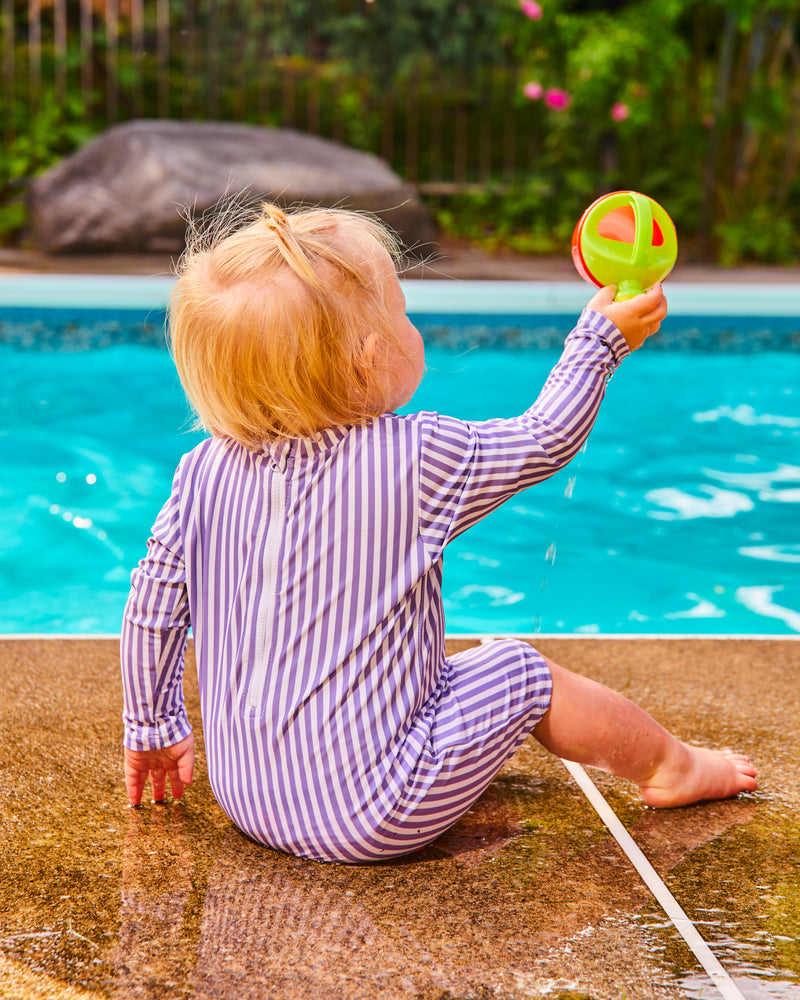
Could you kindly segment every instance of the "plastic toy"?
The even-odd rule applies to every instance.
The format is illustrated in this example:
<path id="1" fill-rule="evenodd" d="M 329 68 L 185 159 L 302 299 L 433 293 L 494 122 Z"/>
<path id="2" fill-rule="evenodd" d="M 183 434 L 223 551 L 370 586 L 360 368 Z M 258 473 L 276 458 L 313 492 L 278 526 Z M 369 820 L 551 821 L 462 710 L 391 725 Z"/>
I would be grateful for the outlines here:
<path id="1" fill-rule="evenodd" d="M 601 196 L 587 208 L 575 228 L 572 238 L 572 257 L 579 274 L 586 280 L 600 287 L 612 284 L 617 285 L 616 302 L 633 298 L 664 278 L 671 272 L 677 258 L 677 236 L 673 222 L 662 206 L 648 196 L 632 191 L 620 191 Z"/>

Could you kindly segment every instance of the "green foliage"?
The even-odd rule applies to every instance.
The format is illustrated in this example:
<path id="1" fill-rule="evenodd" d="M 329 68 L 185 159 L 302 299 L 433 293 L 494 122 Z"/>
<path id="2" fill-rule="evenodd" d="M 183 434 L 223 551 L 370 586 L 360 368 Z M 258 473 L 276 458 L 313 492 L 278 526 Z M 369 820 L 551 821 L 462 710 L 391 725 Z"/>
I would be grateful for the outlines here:
<path id="1" fill-rule="evenodd" d="M 629 187 L 645 191 L 665 204 L 677 224 L 684 256 L 716 257 L 723 265 L 752 260 L 784 264 L 798 259 L 800 220 L 800 192 L 794 180 L 800 166 L 797 137 L 800 120 L 800 50 L 797 0 L 631 0 L 610 5 L 577 0 L 545 0 L 529 17 L 521 10 L 505 44 L 521 68 L 518 105 L 531 104 L 541 121 L 542 140 L 530 172 L 537 182 L 513 184 L 480 222 L 486 199 L 471 197 L 438 209 L 441 222 L 454 233 L 492 246 L 540 246 L 542 226 L 558 243 L 583 206 L 605 191 Z M 529 194 L 547 178 L 548 204 L 535 206 Z"/>
<path id="2" fill-rule="evenodd" d="M 376 109 L 370 107 L 370 102 L 363 88 L 351 87 L 339 87 L 335 99 L 335 113 L 343 124 L 343 139 L 346 144 L 359 149 L 368 150 L 375 149 L 378 145 L 381 128 L 380 116 Z"/>
<path id="3" fill-rule="evenodd" d="M 33 93 L 27 19 L 32 6 L 17 2 L 0 12 L 0 41 L 10 98 L 0 90 L 0 118 L 5 124 L 6 146 L 0 166 L 0 236 L 18 230 L 23 219 L 22 186 L 32 176 L 109 124 L 130 117 L 238 120 L 307 130 L 386 157 L 401 175 L 456 192 L 431 200 L 440 226 L 492 249 L 505 247 L 528 253 L 562 252 L 581 209 L 601 193 L 626 187 L 645 191 L 663 203 L 678 226 L 682 252 L 730 263 L 753 259 L 779 263 L 797 259 L 800 210 L 800 0 L 540 0 L 541 7 L 525 0 L 251 0 L 169 0 L 169 31 L 159 19 L 163 4 L 144 4 L 138 46 L 122 5 L 118 33 L 109 32 L 99 4 L 94 14 L 87 90 L 81 78 L 87 62 L 85 37 L 70 19 L 66 49 L 59 54 L 53 8 L 41 5 L 41 93 Z M 60 71 L 67 98 L 53 97 Z"/>
<path id="4" fill-rule="evenodd" d="M 792 264 L 797 260 L 799 248 L 798 233 L 792 221 L 785 217 L 774 218 L 765 205 L 760 205 L 734 219 L 718 224 L 716 233 L 719 245 L 718 254 L 719 263 L 723 266 L 734 266 L 749 260 L 772 264 Z"/>
<path id="5" fill-rule="evenodd" d="M 6 143 L 0 163 L 0 242 L 7 241 L 22 229 L 26 216 L 24 198 L 26 184 L 32 178 L 84 143 L 93 132 L 85 120 L 85 111 L 81 100 L 74 95 L 60 101 L 52 90 L 42 94 L 40 106 L 34 114 L 26 117 L 26 108 L 19 101 L 11 111 L 7 126 L 16 118 L 17 127 L 11 139 Z"/>
<path id="6" fill-rule="evenodd" d="M 447 198 L 429 198 L 428 203 L 440 228 L 454 237 L 468 240 L 491 251 L 505 249 L 524 254 L 555 254 L 569 252 L 572 229 L 585 206 L 577 193 L 581 186 L 573 184 L 573 193 L 564 192 L 564 198 L 556 198 L 557 180 L 533 177 L 507 186 L 488 186 L 482 190 L 461 193 Z"/>
<path id="7" fill-rule="evenodd" d="M 467 72 L 498 59 L 497 39 L 505 3 L 468 3 L 463 0 L 379 0 L 369 3 L 340 0 L 293 0 L 278 12 L 273 9 L 271 30 L 273 42 L 281 51 L 296 54 L 307 51 L 308 41 L 312 38 L 318 53 L 345 63 L 376 86 L 384 87 L 412 73 L 422 61 L 433 62 L 442 70 Z"/>
<path id="8" fill-rule="evenodd" d="M 85 124 L 83 107 L 78 97 L 70 96 L 63 101 L 57 100 L 53 92 L 43 94 L 40 108 L 27 120 L 26 127 L 18 132 L 5 150 L 0 178 L 5 184 L 34 175 L 55 162 L 62 156 L 78 147 L 90 137 L 91 129 Z"/>

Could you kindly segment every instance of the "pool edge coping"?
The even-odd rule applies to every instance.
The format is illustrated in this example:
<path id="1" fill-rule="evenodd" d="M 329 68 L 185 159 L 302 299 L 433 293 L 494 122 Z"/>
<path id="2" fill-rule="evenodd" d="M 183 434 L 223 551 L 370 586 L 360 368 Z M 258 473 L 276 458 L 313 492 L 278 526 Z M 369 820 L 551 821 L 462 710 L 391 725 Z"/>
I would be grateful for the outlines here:
<path id="1" fill-rule="evenodd" d="M 578 315 L 597 289 L 576 277 L 570 280 L 423 278 L 401 278 L 401 284 L 408 300 L 409 314 L 444 316 L 474 314 L 491 316 L 504 315 Z M 146 276 L 125 274 L 5 274 L 0 271 L 0 309 L 111 309 L 124 312 L 164 310 L 175 282 L 175 277 L 161 275 Z M 764 284 L 760 283 L 695 282 L 677 280 L 664 283 L 671 316 L 733 316 L 763 319 L 800 316 L 800 285 L 789 283 Z M 35 306 L 30 302 L 30 294 L 34 289 L 37 293 Z M 42 304 L 41 294 L 50 295 L 46 305 Z"/>

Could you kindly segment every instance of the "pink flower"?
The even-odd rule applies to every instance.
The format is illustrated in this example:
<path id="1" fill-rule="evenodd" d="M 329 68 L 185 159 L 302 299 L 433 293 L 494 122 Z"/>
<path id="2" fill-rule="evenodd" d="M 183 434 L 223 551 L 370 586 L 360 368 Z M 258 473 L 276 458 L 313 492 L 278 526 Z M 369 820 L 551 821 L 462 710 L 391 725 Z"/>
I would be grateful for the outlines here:
<path id="1" fill-rule="evenodd" d="M 539 3 L 534 0 L 520 0 L 520 9 L 526 16 L 532 20 L 540 20 L 543 15 L 543 9 Z"/>
<path id="2" fill-rule="evenodd" d="M 540 83 L 531 81 L 525 84 L 523 88 L 523 95 L 530 100 L 538 100 L 543 96 L 544 90 Z"/>
<path id="3" fill-rule="evenodd" d="M 630 111 L 629 106 L 623 102 L 617 102 L 611 107 L 610 116 L 614 121 L 621 122 L 629 117 Z"/>
<path id="4" fill-rule="evenodd" d="M 567 109 L 571 102 L 571 96 L 560 88 L 549 88 L 544 94 L 544 100 L 546 105 L 553 110 L 558 111 L 562 111 Z"/>

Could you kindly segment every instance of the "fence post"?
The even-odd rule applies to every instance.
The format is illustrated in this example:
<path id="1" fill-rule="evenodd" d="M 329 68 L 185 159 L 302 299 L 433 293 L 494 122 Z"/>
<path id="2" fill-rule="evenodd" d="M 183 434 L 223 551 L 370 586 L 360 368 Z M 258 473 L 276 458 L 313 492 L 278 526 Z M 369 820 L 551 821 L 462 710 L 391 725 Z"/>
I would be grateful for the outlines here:
<path id="1" fill-rule="evenodd" d="M 41 54 L 41 5 L 40 0 L 29 0 L 28 11 L 28 54 L 30 101 L 30 113 L 34 114 L 39 110 L 40 104 L 42 77 Z"/>
<path id="2" fill-rule="evenodd" d="M 83 105 L 87 109 L 92 108 L 93 102 L 93 16 L 91 0 L 81 0 L 80 5 L 79 40 L 81 58 L 80 81 L 81 93 Z"/>
<path id="3" fill-rule="evenodd" d="M 67 95 L 67 17 L 66 0 L 54 0 L 53 12 L 54 20 L 54 77 L 56 100 L 63 106 Z"/>
<path id="4" fill-rule="evenodd" d="M 157 0 L 157 57 L 156 61 L 158 78 L 158 116 L 162 118 L 169 118 L 169 68 L 170 34 L 169 0 Z"/>
<path id="5" fill-rule="evenodd" d="M 143 114 L 144 106 L 144 96 L 143 71 L 145 46 L 144 41 L 144 15 L 143 0 L 130 0 L 131 57 L 133 76 L 132 101 L 131 109 L 134 117 L 139 117 Z"/>
<path id="6" fill-rule="evenodd" d="M 105 8 L 106 36 L 106 53 L 105 57 L 106 67 L 105 81 L 106 93 L 106 111 L 108 122 L 113 123 L 117 121 L 119 113 L 118 69 L 119 65 L 119 37 L 118 0 L 106 0 Z"/>
<path id="7" fill-rule="evenodd" d="M 2 75 L 4 98 L 3 106 L 5 111 L 3 127 L 6 147 L 9 147 L 15 135 L 16 72 L 15 57 L 15 25 L 13 0 L 3 0 L 0 15 L 0 29 L 2 33 Z"/>
<path id="8" fill-rule="evenodd" d="M 79 96 L 88 122 L 95 127 L 108 126 L 124 117 L 197 118 L 262 122 L 266 119 L 342 141 L 348 135 L 368 151 L 380 155 L 415 184 L 463 186 L 504 176 L 509 180 L 529 154 L 525 139 L 516 135 L 519 113 L 505 94 L 514 72 L 503 63 L 460 72 L 443 69 L 421 56 L 416 69 L 397 87 L 368 87 L 369 76 L 346 77 L 354 70 L 344 61 L 334 63 L 326 38 L 316 37 L 317 26 L 310 27 L 305 42 L 300 36 L 287 40 L 281 21 L 290 18 L 291 0 L 270 0 L 241 6 L 221 0 L 0 0 L 0 81 L 4 119 L 0 132 L 10 140 L 21 122 L 36 116 L 45 97 L 54 94 L 59 106 Z M 346 117 L 365 92 L 366 121 L 352 130 Z M 361 0 L 366 17 L 376 14 L 371 0 Z"/>
<path id="9" fill-rule="evenodd" d="M 207 99 L 207 112 L 210 120 L 217 120 L 220 116 L 221 79 L 222 61 L 220 57 L 222 45 L 222 34 L 220 30 L 219 7 L 217 0 L 209 0 L 209 6 L 206 55 L 207 61 L 207 68 L 206 77 L 208 90 Z"/>

